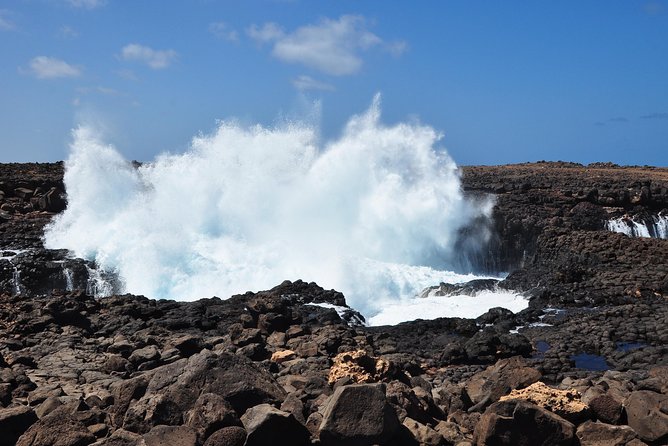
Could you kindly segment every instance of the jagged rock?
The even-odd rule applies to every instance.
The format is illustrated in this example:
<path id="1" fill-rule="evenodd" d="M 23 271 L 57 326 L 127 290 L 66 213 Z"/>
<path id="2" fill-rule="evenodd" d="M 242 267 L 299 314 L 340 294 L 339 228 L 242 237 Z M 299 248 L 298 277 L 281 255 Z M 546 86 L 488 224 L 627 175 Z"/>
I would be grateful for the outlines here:
<path id="1" fill-rule="evenodd" d="M 271 360 L 279 364 L 288 361 L 295 359 L 296 355 L 295 351 L 289 350 L 281 350 L 273 353 L 271 357 Z"/>
<path id="2" fill-rule="evenodd" d="M 271 375 L 244 357 L 225 353 L 215 354 L 209 351 L 204 351 L 188 358 L 160 367 L 154 371 L 146 389 L 146 394 L 135 403 L 130 404 L 123 422 L 123 427 L 131 431 L 146 432 L 153 426 L 160 424 L 177 425 L 183 423 L 183 415 L 192 408 L 202 393 L 213 393 L 221 396 L 227 400 L 237 413 L 243 413 L 247 408 L 266 402 L 278 403 L 285 397 L 285 393 Z"/>
<path id="3" fill-rule="evenodd" d="M 138 349 L 134 351 L 130 355 L 128 359 L 132 364 L 138 365 L 142 363 L 155 360 L 160 358 L 160 353 L 157 347 L 153 345 L 150 345 L 145 347 Z"/>
<path id="4" fill-rule="evenodd" d="M 481 409 L 487 405 L 499 400 L 503 396 L 512 390 L 524 388 L 538 381 L 541 376 L 540 372 L 532 367 L 528 367 L 525 360 L 519 357 L 515 357 L 498 361 L 496 364 L 473 376 L 467 383 L 465 387 L 466 393 L 468 397 L 473 404 Z"/>
<path id="5" fill-rule="evenodd" d="M 380 381 L 388 378 L 391 372 L 391 363 L 383 358 L 377 358 L 370 356 L 362 350 L 341 353 L 334 357 L 332 366 L 329 373 L 328 380 L 331 385 L 340 379 L 345 378 L 349 378 L 352 383 L 370 383 Z"/>
<path id="6" fill-rule="evenodd" d="M 196 430 L 198 439 L 202 442 L 214 432 L 224 427 L 231 426 L 241 426 L 241 422 L 231 406 L 222 396 L 211 393 L 203 393 L 197 400 L 190 411 L 184 417 L 184 424 Z"/>
<path id="7" fill-rule="evenodd" d="M 83 446 L 93 443 L 96 439 L 94 435 L 90 433 L 86 427 L 82 422 L 78 421 L 61 411 L 54 411 L 33 424 L 17 441 L 16 446 Z"/>
<path id="8" fill-rule="evenodd" d="M 637 437 L 635 432 L 629 426 L 616 426 L 597 422 L 587 421 L 577 428 L 576 434 L 579 440 L 581 446 L 624 446 Z"/>
<path id="9" fill-rule="evenodd" d="M 403 420 L 403 426 L 408 429 L 415 440 L 422 446 L 445 446 L 447 443 L 443 436 L 435 430 L 428 426 L 408 417 Z"/>
<path id="10" fill-rule="evenodd" d="M 487 408 L 476 427 L 474 434 L 475 444 L 479 446 L 487 445 L 530 446 L 571 446 L 575 437 L 575 426 L 566 420 L 534 404 L 521 400 L 498 401 Z"/>
<path id="11" fill-rule="evenodd" d="M 204 446 L 244 446 L 246 441 L 247 435 L 243 427 L 231 426 L 230 427 L 226 427 L 216 431 L 208 438 L 204 444 Z"/>
<path id="12" fill-rule="evenodd" d="M 344 445 L 357 446 L 377 444 L 383 444 L 390 440 L 398 431 L 400 425 L 395 413 L 385 399 L 385 384 L 358 384 L 343 386 L 336 389 L 323 413 L 323 419 L 320 429 L 320 439 L 322 446 L 333 446 Z"/>
<path id="13" fill-rule="evenodd" d="M 279 410 L 268 404 L 261 404 L 248 409 L 241 418 L 243 424 L 247 433 L 246 446 L 262 446 L 276 442 L 278 432 L 282 443 L 298 446 L 310 444 L 309 439 L 310 435 L 306 427 L 299 423 L 292 414 Z"/>
<path id="14" fill-rule="evenodd" d="M 141 435 L 121 429 L 118 429 L 112 433 L 112 435 L 107 438 L 103 439 L 92 444 L 92 446 L 147 446 L 145 440 Z"/>
<path id="15" fill-rule="evenodd" d="M 192 428 L 185 426 L 154 426 L 148 433 L 143 436 L 146 446 L 196 446 L 197 442 L 196 432 Z"/>
<path id="16" fill-rule="evenodd" d="M 37 421 L 37 417 L 34 411 L 28 406 L 17 406 L 13 407 L 0 409 L 0 445 L 13 445 L 16 441 L 31 425 Z"/>
<path id="17" fill-rule="evenodd" d="M 628 420 L 628 424 L 638 435 L 641 439 L 652 442 L 661 440 L 668 436 L 668 396 L 649 391 L 636 391 L 631 394 L 624 404 L 626 411 Z"/>
<path id="18" fill-rule="evenodd" d="M 498 401 L 517 400 L 523 400 L 531 402 L 572 422 L 577 423 L 587 418 L 589 414 L 589 408 L 585 403 L 581 401 L 581 395 L 575 390 L 561 390 L 550 387 L 541 382 L 536 382 L 528 387 L 521 389 L 514 390 L 508 395 L 501 397 Z"/>

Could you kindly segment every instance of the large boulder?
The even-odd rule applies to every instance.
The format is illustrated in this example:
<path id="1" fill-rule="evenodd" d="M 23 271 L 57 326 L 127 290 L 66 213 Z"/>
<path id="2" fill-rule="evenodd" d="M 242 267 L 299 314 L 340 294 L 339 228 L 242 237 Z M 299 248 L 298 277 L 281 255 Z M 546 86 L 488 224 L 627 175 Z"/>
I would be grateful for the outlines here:
<path id="1" fill-rule="evenodd" d="M 653 442 L 668 438 L 668 395 L 665 395 L 650 391 L 633 391 L 625 403 L 625 406 L 628 420 L 628 424 L 643 440 Z"/>
<path id="2" fill-rule="evenodd" d="M 514 357 L 502 360 L 473 376 L 466 384 L 465 389 L 469 399 L 475 405 L 482 409 L 487 405 L 497 401 L 503 396 L 512 390 L 526 387 L 538 381 L 541 377 L 541 373 L 532 367 L 528 367 L 526 361 L 520 357 Z"/>
<path id="3" fill-rule="evenodd" d="M 28 406 L 18 406 L 14 407 L 0 409 L 0 445 L 13 445 L 16 441 L 31 425 L 37 421 L 37 417 L 33 409 Z"/>
<path id="4" fill-rule="evenodd" d="M 237 414 L 243 413 L 250 407 L 264 403 L 281 403 L 286 394 L 269 372 L 261 368 L 245 357 L 224 353 L 216 354 L 204 349 L 202 352 L 159 368 L 155 370 L 147 386 L 145 395 L 137 401 L 130 404 L 123 421 L 123 427 L 131 431 L 145 433 L 153 426 L 160 424 L 171 425 L 179 425 L 186 421 L 184 417 L 193 407 L 202 394 L 209 393 L 222 396 Z"/>
<path id="5" fill-rule="evenodd" d="M 16 446 L 83 446 L 88 445 L 94 442 L 97 438 L 87 429 L 86 425 L 72 417 L 67 416 L 63 411 L 54 411 L 31 426 L 17 441 Z"/>
<path id="6" fill-rule="evenodd" d="M 581 401 L 581 395 L 575 390 L 561 390 L 550 387 L 541 382 L 537 382 L 523 389 L 513 390 L 509 395 L 499 398 L 503 401 L 516 399 L 525 400 L 544 408 L 572 422 L 577 423 L 587 418 L 589 414 L 589 407 Z"/>
<path id="7" fill-rule="evenodd" d="M 575 426 L 568 421 L 534 404 L 520 400 L 499 401 L 491 405 L 482 416 L 474 431 L 474 438 L 476 446 L 498 446 L 502 445 L 515 446 L 571 446 L 575 438 Z"/>
<path id="8" fill-rule="evenodd" d="M 323 413 L 323 418 L 320 428 L 320 441 L 323 446 L 362 446 L 387 443 L 398 431 L 400 427 L 399 421 L 394 411 L 386 401 L 384 384 L 355 384 L 338 387 L 330 399 Z"/>
<path id="9" fill-rule="evenodd" d="M 310 444 L 310 434 L 306 427 L 299 423 L 295 417 L 290 413 L 279 410 L 268 404 L 262 404 L 248 409 L 241 419 L 247 433 L 246 446 L 261 446 L 275 443 L 279 434 L 282 443 L 297 446 L 302 446 Z"/>

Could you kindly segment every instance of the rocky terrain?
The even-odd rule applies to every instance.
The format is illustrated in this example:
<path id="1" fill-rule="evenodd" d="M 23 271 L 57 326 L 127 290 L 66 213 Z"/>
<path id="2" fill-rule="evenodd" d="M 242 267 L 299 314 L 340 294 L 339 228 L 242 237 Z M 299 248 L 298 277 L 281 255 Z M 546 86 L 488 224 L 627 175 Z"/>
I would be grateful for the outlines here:
<path id="1" fill-rule="evenodd" d="M 372 328 L 360 324 L 361 315 L 346 306 L 344 295 L 306 282 L 285 282 L 268 291 L 191 302 L 157 301 L 130 295 L 94 298 L 103 281 L 92 263 L 69 257 L 67 252 L 44 250 L 40 239 L 45 224 L 66 206 L 61 164 L 0 165 L 0 445 L 373 445 L 668 445 L 668 240 L 629 237 L 605 230 L 606 220 L 624 215 L 646 218 L 668 210 L 668 169 L 563 163 L 536 163 L 519 165 L 463 167 L 464 190 L 472 196 L 492 196 L 496 204 L 492 222 L 479 222 L 462 233 L 462 250 L 473 267 L 483 271 L 510 271 L 505 281 L 469 283 L 457 289 L 466 292 L 497 286 L 523 291 L 530 299 L 529 308 L 517 314 L 495 308 L 476 319 L 445 318 Z M 483 245 L 472 243 L 488 230 L 492 237 Z M 438 290 L 449 294 L 454 288 L 443 283 Z"/>

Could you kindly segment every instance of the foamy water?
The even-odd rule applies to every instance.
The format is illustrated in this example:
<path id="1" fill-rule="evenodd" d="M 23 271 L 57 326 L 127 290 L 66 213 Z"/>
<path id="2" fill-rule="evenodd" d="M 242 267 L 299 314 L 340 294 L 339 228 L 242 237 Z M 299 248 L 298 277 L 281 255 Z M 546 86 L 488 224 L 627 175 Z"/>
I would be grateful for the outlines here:
<path id="1" fill-rule="evenodd" d="M 76 128 L 65 172 L 69 206 L 46 231 L 45 242 L 48 248 L 68 248 L 81 257 L 95 261 L 102 269 L 118 273 L 124 291 L 156 298 L 189 300 L 216 295 L 224 298 L 236 293 L 270 288 L 285 280 L 302 279 L 342 291 L 350 305 L 370 317 L 390 305 L 411 298 L 427 286 L 471 280 L 478 277 L 453 273 L 453 248 L 459 230 L 474 218 L 490 215 L 492 203 L 470 203 L 463 197 L 456 165 L 438 144 L 440 136 L 432 127 L 416 124 L 385 125 L 381 123 L 378 97 L 366 113 L 351 118 L 338 140 L 322 144 L 315 128 L 299 124 L 270 128 L 259 126 L 244 127 L 234 122 L 221 122 L 214 133 L 193 138 L 190 149 L 181 154 L 165 154 L 135 170 L 113 147 L 101 141 L 91 128 Z"/>

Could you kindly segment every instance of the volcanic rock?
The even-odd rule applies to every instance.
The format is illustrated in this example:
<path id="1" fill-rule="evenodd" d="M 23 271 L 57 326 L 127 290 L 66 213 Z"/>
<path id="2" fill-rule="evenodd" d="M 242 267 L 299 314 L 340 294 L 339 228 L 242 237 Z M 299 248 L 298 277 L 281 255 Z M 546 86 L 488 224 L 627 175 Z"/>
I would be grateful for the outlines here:
<path id="1" fill-rule="evenodd" d="M 571 446 L 575 437 L 575 426 L 561 417 L 527 401 L 516 400 L 494 402 L 485 412 L 476 427 L 474 435 L 476 445 L 541 446 Z"/>
<path id="2" fill-rule="evenodd" d="M 399 429 L 400 425 L 395 413 L 385 399 L 385 384 L 357 384 L 342 386 L 336 389 L 323 413 L 323 419 L 320 429 L 320 440 L 323 446 L 336 446 L 340 445 L 363 446 L 377 444 L 384 444 L 394 437 Z"/>
<path id="3" fill-rule="evenodd" d="M 652 442 L 667 438 L 668 434 L 668 396 L 649 391 L 636 391 L 631 394 L 624 404 L 628 419 L 628 424 L 638 435 L 641 439 Z"/>

